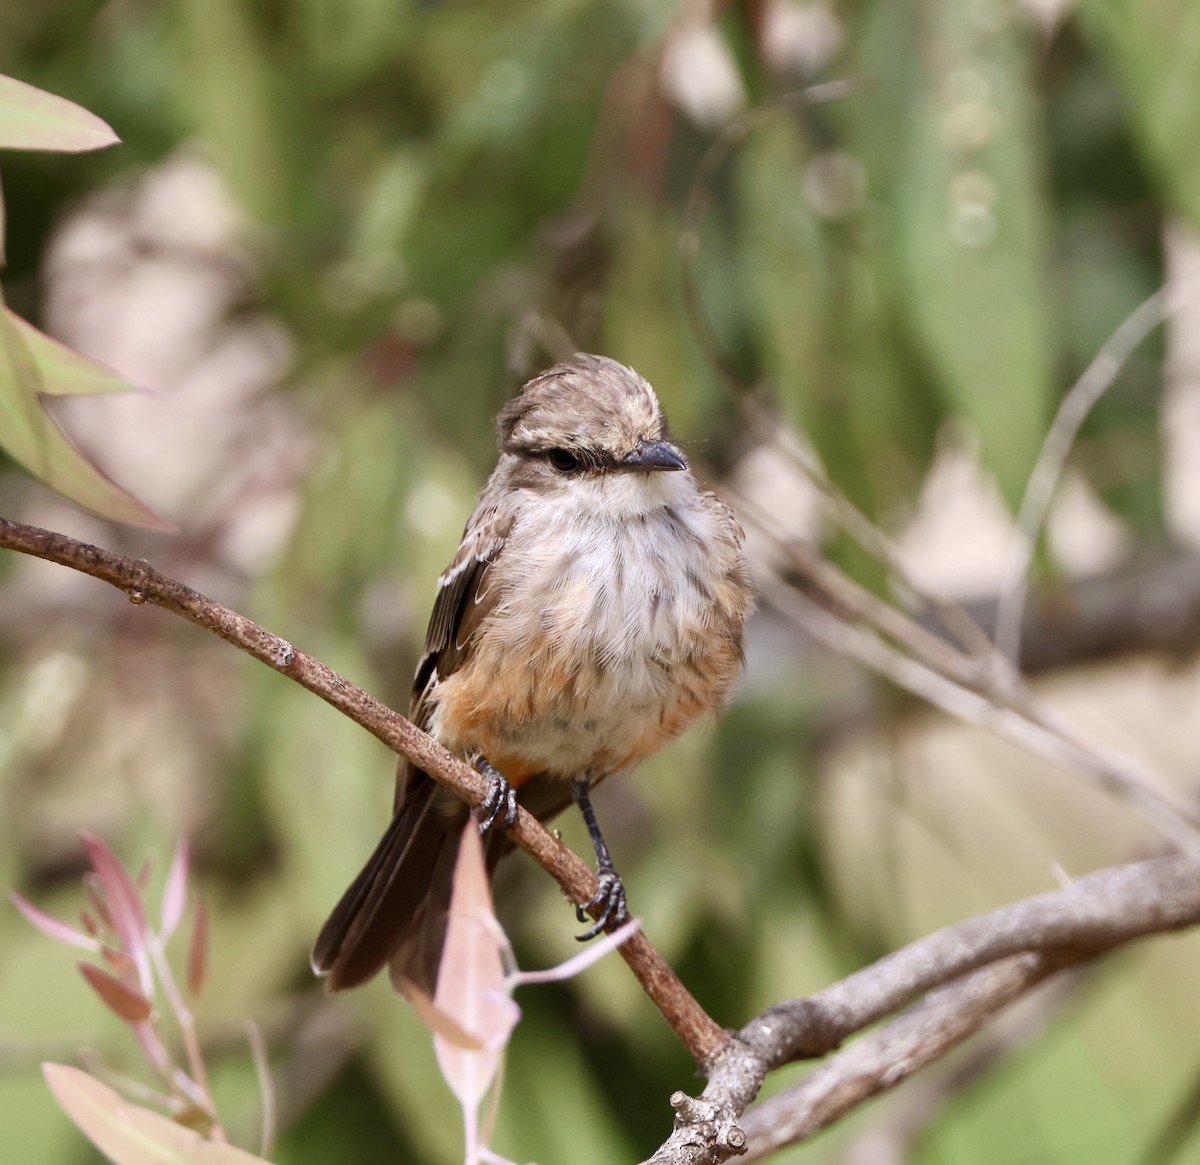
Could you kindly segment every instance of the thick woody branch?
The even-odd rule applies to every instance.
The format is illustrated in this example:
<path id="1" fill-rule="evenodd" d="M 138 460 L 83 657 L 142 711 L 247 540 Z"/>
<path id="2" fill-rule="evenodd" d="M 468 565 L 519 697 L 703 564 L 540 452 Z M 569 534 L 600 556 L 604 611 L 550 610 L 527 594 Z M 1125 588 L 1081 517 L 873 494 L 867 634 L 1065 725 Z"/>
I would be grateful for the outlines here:
<path id="1" fill-rule="evenodd" d="M 788 1002 L 768 1009 L 740 1031 L 711 1067 L 708 1084 L 698 1101 L 677 1094 L 671 1101 L 677 1112 L 675 1132 L 648 1165 L 716 1165 L 747 1147 L 753 1159 L 814 1134 L 869 1097 L 890 1088 L 953 1048 L 1009 1003 L 1057 970 L 1089 960 L 1134 939 L 1200 924 L 1200 859 L 1173 856 L 1103 871 L 1081 878 L 1064 888 L 943 929 L 896 952 L 807 999 Z M 850 1036 L 922 998 L 921 1005 L 837 1054 L 794 1087 L 739 1122 L 769 1072 L 797 1059 L 825 1056 Z"/>
<path id="2" fill-rule="evenodd" d="M 155 570 L 146 561 L 129 559 L 51 531 L 0 518 L 0 546 L 51 561 L 104 581 L 124 592 L 132 602 L 154 604 L 208 630 L 314 693 L 372 734 L 389 748 L 413 762 L 472 806 L 480 805 L 488 789 L 487 780 L 406 719 L 317 660 L 237 613 Z M 619 948 L 641 986 L 701 1067 L 711 1062 L 729 1036 L 705 1013 L 650 942 L 639 931 Z M 508 836 L 556 879 L 568 898 L 584 905 L 595 895 L 598 884 L 588 866 L 523 809 Z"/>

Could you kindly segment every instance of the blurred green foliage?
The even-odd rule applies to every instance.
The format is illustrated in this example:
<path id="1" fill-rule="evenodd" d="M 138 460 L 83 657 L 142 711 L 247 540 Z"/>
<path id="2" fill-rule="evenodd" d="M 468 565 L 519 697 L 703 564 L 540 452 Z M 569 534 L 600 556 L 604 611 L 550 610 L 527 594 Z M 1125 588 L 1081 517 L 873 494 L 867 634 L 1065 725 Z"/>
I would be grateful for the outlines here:
<path id="1" fill-rule="evenodd" d="M 731 465 L 747 441 L 733 398 L 685 304 L 678 240 L 702 162 L 742 103 L 777 103 L 713 174 L 694 267 L 697 297 L 722 359 L 808 436 L 842 490 L 887 529 L 909 517 L 948 422 L 976 432 L 983 462 L 1010 504 L 1017 500 L 1059 396 L 1121 319 L 1162 282 L 1164 219 L 1200 225 L 1200 7 L 1189 0 L 1086 0 L 1050 29 L 1010 0 L 875 0 L 837 5 L 727 4 L 709 28 L 737 85 L 717 115 L 692 118 L 663 78 L 663 59 L 701 17 L 655 0 L 506 0 L 489 5 L 408 0 L 55 0 L 0 6 L 0 71 L 77 101 L 116 128 L 124 145 L 89 157 L 4 155 L 9 306 L 41 324 L 55 229 L 82 205 L 127 206 L 145 179 L 182 156 L 214 166 L 245 219 L 221 261 L 239 274 L 221 322 L 198 337 L 213 348 L 240 323 L 266 320 L 287 339 L 287 370 L 247 403 L 217 403 L 176 454 L 212 461 L 187 492 L 166 496 L 171 465 L 127 484 L 180 527 L 174 538 L 133 533 L 54 510 L 62 528 L 140 556 L 224 599 L 402 708 L 434 586 L 494 457 L 492 418 L 523 377 L 573 349 L 601 350 L 634 365 L 655 384 L 679 436 L 713 466 Z M 305 946 L 386 820 L 392 761 L 378 744 L 284 680 L 161 616 L 9 556 L 2 563 L 5 611 L 0 698 L 0 879 L 52 904 L 71 902 L 76 828 L 98 828 L 130 859 L 193 833 L 214 919 L 213 984 L 203 1022 L 220 1050 L 245 1015 L 265 1022 L 283 1084 L 280 1162 L 456 1161 L 459 1124 L 419 1023 L 380 983 L 324 1008 L 307 972 Z M 814 990 L 926 928 L 1046 886 L 1044 871 L 1071 844 L 1080 867 L 1125 860 L 1138 840 L 1091 803 L 1047 806 L 1033 779 L 997 790 L 968 750 L 961 787 L 913 797 L 897 761 L 831 763 L 846 741 L 897 739 L 896 705 L 784 632 L 753 642 L 746 691 L 717 729 L 685 739 L 632 780 L 601 791 L 599 807 L 644 925 L 712 1015 L 734 1027 L 777 998 Z M 1170 940 L 1099 970 L 1071 1011 L 955 1104 L 914 1151 L 915 1162 L 1134 1162 L 1196 1070 L 1187 976 L 1200 955 L 1193 940 Z M 566 986 L 524 992 L 495 1147 L 516 1158 L 577 1164 L 639 1159 L 666 1134 L 670 1091 L 694 1084 L 692 1066 L 615 960 Z M 120 1045 L 55 948 L 0 916 L 0 1126 L 13 1161 L 90 1160 L 34 1076 L 37 1059 L 92 1042 L 120 1057 Z M 1160 360 L 1143 357 L 1089 422 L 1080 470 L 1148 543 L 1161 534 Z M 572 916 L 540 873 L 515 858 L 499 876 L 498 905 L 527 968 L 558 961 L 571 947 Z M 253 1137 L 255 1108 L 243 1058 L 225 1063 L 231 1125 Z M 45 493 L 12 471 L 0 480 L 5 513 L 45 518 Z M 868 1112 L 790 1159 L 835 1162 L 874 1115 Z M 848 97 L 807 107 L 784 95 L 833 76 L 859 80 Z M 725 74 L 692 56 L 687 75 L 712 93 Z M 790 14 L 811 20 L 789 54 L 778 22 Z M 573 818 L 561 825 L 568 843 L 587 843 Z M 172 408 L 176 384 L 153 384 Z"/>

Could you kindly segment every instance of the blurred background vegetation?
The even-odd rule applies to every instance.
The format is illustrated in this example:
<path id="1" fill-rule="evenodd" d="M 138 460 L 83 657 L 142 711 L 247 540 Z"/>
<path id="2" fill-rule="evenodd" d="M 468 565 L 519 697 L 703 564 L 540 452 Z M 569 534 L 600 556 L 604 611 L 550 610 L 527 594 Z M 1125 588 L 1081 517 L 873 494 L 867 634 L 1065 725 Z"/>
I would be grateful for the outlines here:
<path id="1" fill-rule="evenodd" d="M 9 306 L 153 392 L 55 404 L 65 428 L 114 476 L 177 527 L 172 535 L 121 528 L 75 509 L 10 466 L 0 476 L 0 511 L 137 556 L 243 611 L 403 710 L 435 584 L 494 459 L 492 417 L 525 376 L 579 348 L 631 363 L 655 384 L 677 432 L 711 476 L 883 592 L 883 573 L 831 530 L 788 449 L 803 440 L 843 491 L 898 542 L 918 579 L 988 609 L 997 594 L 1015 507 L 1059 399 L 1120 321 L 1165 280 L 1200 267 L 1200 7 L 1189 0 L 868 0 L 847 3 L 510 0 L 490 4 L 404 0 L 49 0 L 0 6 L 0 71 L 78 102 L 111 123 L 124 144 L 93 155 L 4 154 Z M 282 1090 L 281 1162 L 457 1161 L 459 1121 L 415 1016 L 380 983 L 330 1003 L 309 976 L 305 952 L 327 910 L 383 830 L 394 763 L 382 747 L 287 681 L 178 621 L 56 567 L 6 554 L 0 562 L 0 878 L 67 918 L 77 912 L 81 826 L 102 834 L 132 864 L 191 836 L 214 929 L 212 982 L 201 1015 L 230 1127 L 253 1146 L 258 1111 L 239 1024 L 250 1016 L 265 1026 Z M 645 927 L 714 1018 L 735 1027 L 771 1001 L 815 990 L 914 936 L 1093 868 L 1145 855 L 1157 844 L 1127 811 L 1004 742 L 951 723 L 825 652 L 766 603 L 751 633 L 747 677 L 731 712 L 599 795 L 601 817 Z M 1038 691 L 1060 711 L 1186 789 L 1195 788 L 1200 510 L 1200 318 L 1186 305 L 1133 358 L 1083 430 L 1039 557 Z M 1159 1139 L 1197 1087 L 1200 943 L 1188 936 L 1147 942 L 1017 1013 L 998 1052 L 918 1115 L 911 1085 L 784 1160 L 877 1162 L 871 1135 L 889 1129 L 914 1163 L 1200 1161 L 1190 1125 Z M 616 959 L 565 986 L 524 991 L 494 1146 L 514 1159 L 580 1165 L 640 1160 L 669 1129 L 668 1094 L 695 1084 L 692 1066 Z M 132 1053 L 64 955 L 11 912 L 0 912 L 0 1121 L 7 1159 L 51 1164 L 94 1160 L 45 1092 L 36 1064 L 92 1044 L 121 1062 Z M 518 856 L 498 877 L 498 908 L 526 968 L 572 953 L 573 917 L 548 880 Z M 835 78 L 855 83 L 829 102 L 796 101 L 796 91 Z M 751 531 L 757 565 L 769 571 L 773 548 Z M 587 845 L 577 821 L 563 820 L 567 842 Z"/>

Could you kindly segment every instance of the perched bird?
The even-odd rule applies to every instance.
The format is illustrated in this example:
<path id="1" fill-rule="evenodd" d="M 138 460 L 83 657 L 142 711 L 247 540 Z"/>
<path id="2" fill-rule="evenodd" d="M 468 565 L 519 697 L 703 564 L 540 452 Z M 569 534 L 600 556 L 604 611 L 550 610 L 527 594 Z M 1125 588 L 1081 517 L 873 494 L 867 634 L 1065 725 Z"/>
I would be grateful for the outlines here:
<path id="1" fill-rule="evenodd" d="M 600 866 L 599 919 L 584 939 L 625 920 L 625 893 L 595 821 L 587 791 L 608 776 L 631 769 L 698 718 L 723 708 L 740 672 L 744 622 L 754 602 L 739 526 L 729 506 L 698 485 L 681 450 L 671 442 L 655 392 L 636 372 L 606 357 L 580 355 L 531 379 L 498 416 L 499 460 L 467 524 L 460 548 L 441 578 L 412 695 L 411 718 L 452 752 L 476 766 L 492 782 L 483 821 L 490 869 L 512 845 L 503 835 L 519 804 L 544 821 L 576 800 L 584 815 Z M 312 966 L 332 991 L 357 986 L 390 962 L 393 975 L 433 991 L 444 934 L 457 839 L 468 818 L 466 805 L 406 760 L 400 762 L 393 819 L 368 863 L 335 907 L 313 947 Z"/>

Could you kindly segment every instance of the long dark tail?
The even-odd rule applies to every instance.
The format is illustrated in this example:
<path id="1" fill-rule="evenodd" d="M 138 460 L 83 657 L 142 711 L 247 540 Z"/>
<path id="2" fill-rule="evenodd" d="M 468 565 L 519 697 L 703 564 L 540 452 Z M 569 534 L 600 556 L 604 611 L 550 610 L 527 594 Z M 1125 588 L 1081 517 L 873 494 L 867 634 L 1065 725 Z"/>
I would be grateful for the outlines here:
<path id="1" fill-rule="evenodd" d="M 403 976 L 432 994 L 444 938 L 459 830 L 435 806 L 438 785 L 422 773 L 410 786 L 374 853 L 334 908 L 320 932 L 311 953 L 313 971 L 328 978 L 328 990 L 336 991 L 362 985 L 391 961 L 393 976 Z"/>

